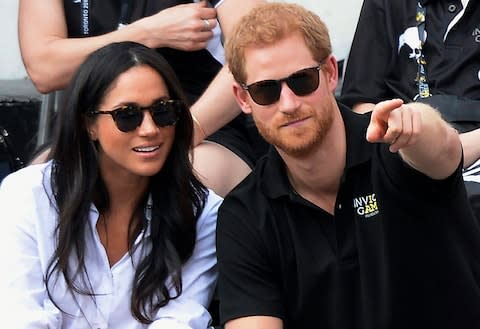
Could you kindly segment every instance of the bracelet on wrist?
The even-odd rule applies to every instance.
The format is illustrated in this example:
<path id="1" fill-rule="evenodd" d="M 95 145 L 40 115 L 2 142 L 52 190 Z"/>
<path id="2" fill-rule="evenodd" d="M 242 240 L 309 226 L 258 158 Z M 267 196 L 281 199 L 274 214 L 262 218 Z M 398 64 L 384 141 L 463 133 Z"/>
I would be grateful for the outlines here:
<path id="1" fill-rule="evenodd" d="M 192 119 L 195 124 L 196 124 L 203 135 L 203 138 L 206 138 L 207 136 L 206 132 L 205 131 L 200 123 L 193 113 L 191 113 Z"/>

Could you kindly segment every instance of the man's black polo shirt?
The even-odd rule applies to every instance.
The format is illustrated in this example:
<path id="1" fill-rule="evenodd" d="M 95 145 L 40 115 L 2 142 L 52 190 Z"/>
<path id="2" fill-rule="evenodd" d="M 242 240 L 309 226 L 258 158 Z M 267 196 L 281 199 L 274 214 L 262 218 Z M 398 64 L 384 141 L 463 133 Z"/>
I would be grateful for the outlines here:
<path id="1" fill-rule="evenodd" d="M 217 231 L 217 250 L 220 270 L 219 285 L 221 316 L 222 322 L 243 316 L 266 315 L 282 318 L 286 328 L 370 329 L 381 328 L 480 328 L 480 229 L 469 209 L 459 167 L 451 177 L 442 181 L 434 181 L 407 166 L 398 155 L 390 153 L 386 145 L 367 143 L 364 137 L 370 117 L 358 115 L 343 107 L 341 111 L 347 128 L 347 161 L 333 216 L 299 196 L 292 190 L 286 175 L 283 161 L 273 149 L 259 164 L 254 172 L 226 197 L 219 211 Z M 322 164 L 318 163 L 318 170 L 322 170 Z"/>
<path id="2" fill-rule="evenodd" d="M 414 38 L 418 38 L 418 31 L 416 27 L 417 0 L 364 0 L 353 42 L 350 51 L 342 89 L 341 101 L 350 107 L 359 102 L 375 103 L 398 96 L 408 103 L 419 93 L 415 80 L 417 74 L 418 66 L 415 56 L 416 50 L 411 47 Z M 426 60 L 427 77 L 432 94 L 450 94 L 480 101 L 480 0 L 470 0 L 462 15 L 463 6 L 461 0 L 423 0 L 422 2 L 426 8 L 426 19 L 425 28 L 427 36 L 423 49 Z M 461 17 L 457 22 L 454 17 Z"/>

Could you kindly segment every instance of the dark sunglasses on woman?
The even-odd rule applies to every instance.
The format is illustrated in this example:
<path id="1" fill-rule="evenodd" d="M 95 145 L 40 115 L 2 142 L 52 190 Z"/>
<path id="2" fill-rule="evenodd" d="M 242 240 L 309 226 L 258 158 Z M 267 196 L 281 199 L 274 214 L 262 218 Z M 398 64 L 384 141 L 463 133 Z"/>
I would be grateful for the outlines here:
<path id="1" fill-rule="evenodd" d="M 111 115 L 118 129 L 123 132 L 129 132 L 134 130 L 143 123 L 144 111 L 149 111 L 155 123 L 158 127 L 163 127 L 175 125 L 179 118 L 180 111 L 186 109 L 186 105 L 180 100 L 158 100 L 150 106 L 142 107 L 135 103 L 123 105 L 112 110 L 96 110 L 88 112 L 89 115 L 93 115 L 106 114 Z"/>
<path id="2" fill-rule="evenodd" d="M 282 88 L 282 83 L 285 82 L 292 91 L 298 96 L 304 96 L 310 94 L 318 88 L 319 84 L 319 74 L 322 64 L 320 64 L 314 67 L 306 68 L 298 71 L 285 78 L 277 80 L 263 80 L 247 85 L 243 83 L 241 84 L 243 89 L 248 91 L 253 101 L 259 105 L 269 105 L 273 104 L 279 100 Z"/>

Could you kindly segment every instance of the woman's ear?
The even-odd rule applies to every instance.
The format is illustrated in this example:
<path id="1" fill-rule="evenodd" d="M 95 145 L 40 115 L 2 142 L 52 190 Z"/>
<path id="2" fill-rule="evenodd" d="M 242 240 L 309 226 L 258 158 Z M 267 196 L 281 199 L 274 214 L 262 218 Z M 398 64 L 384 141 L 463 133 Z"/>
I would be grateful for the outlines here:
<path id="1" fill-rule="evenodd" d="M 238 104 L 241 108 L 244 113 L 249 114 L 252 112 L 250 104 L 248 100 L 250 96 L 248 95 L 248 91 L 243 89 L 241 85 L 237 82 L 234 82 L 233 87 L 233 92 L 235 96 L 236 100 Z"/>
<path id="2" fill-rule="evenodd" d="M 96 133 L 92 128 L 90 131 L 89 129 L 89 134 L 90 138 L 92 141 L 96 141 L 98 138 Z"/>
<path id="3" fill-rule="evenodd" d="M 98 139 L 97 126 L 95 122 L 95 121 L 88 119 L 85 122 L 85 127 L 90 139 L 93 141 L 97 141 Z"/>

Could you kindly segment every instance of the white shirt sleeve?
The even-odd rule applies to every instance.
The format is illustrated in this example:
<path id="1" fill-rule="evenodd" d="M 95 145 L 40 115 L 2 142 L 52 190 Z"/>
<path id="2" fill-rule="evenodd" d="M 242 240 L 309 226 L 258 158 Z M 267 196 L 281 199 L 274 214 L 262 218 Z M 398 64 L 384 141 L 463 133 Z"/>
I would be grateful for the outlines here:
<path id="1" fill-rule="evenodd" d="M 217 214 L 218 209 L 223 199 L 217 195 L 213 191 L 209 191 L 209 195 L 203 211 L 197 223 L 197 238 L 193 253 L 191 257 L 185 264 L 182 270 L 182 284 L 183 290 L 181 295 L 177 298 L 169 301 L 169 303 L 158 311 L 156 319 L 148 328 L 152 329 L 203 329 L 207 328 L 211 321 L 207 308 L 211 300 L 216 284 L 217 274 L 217 263 L 215 241 L 215 237 Z"/>
<path id="2" fill-rule="evenodd" d="M 50 202 L 42 185 L 44 164 L 33 167 L 28 167 L 12 174 L 4 179 L 0 188 L 0 217 L 2 221 L 0 233 L 0 258 L 3 266 L 1 283 L 2 301 L 0 308 L 2 312 L 0 319 L 3 328 L 62 328 L 62 317 L 60 311 L 50 302 L 45 289 L 42 267 L 47 265 L 42 259 L 38 246 L 42 242 L 38 241 L 38 236 L 50 230 L 53 218 L 49 217 L 50 207 Z M 43 222 L 42 228 L 38 223 Z"/>
<path id="3" fill-rule="evenodd" d="M 55 247 L 54 233 L 57 215 L 51 194 L 49 173 L 43 179 L 43 171 L 50 168 L 44 165 L 26 167 L 5 178 L 0 187 L 0 217 L 2 221 L 0 232 L 0 258 L 2 262 L 2 278 L 0 282 L 0 291 L 2 295 L 0 309 L 0 322 L 4 328 L 44 329 L 77 328 L 84 327 L 85 319 L 63 314 L 52 302 L 47 294 L 44 282 L 44 276 Z M 210 317 L 207 308 L 213 294 L 217 278 L 215 238 L 217 211 L 222 199 L 211 191 L 197 225 L 197 237 L 192 256 L 184 265 L 182 269 L 183 290 L 181 296 L 171 301 L 157 312 L 154 322 L 148 328 L 204 329 L 209 325 Z M 93 304 L 89 296 L 76 296 L 91 323 L 98 323 L 98 328 L 107 328 L 109 316 L 117 321 L 119 316 L 125 325 L 121 328 L 145 328 L 146 326 L 135 320 L 128 311 L 120 314 L 112 308 L 117 305 L 114 300 L 128 308 L 130 302 L 128 298 L 119 300 L 115 298 L 130 289 L 126 282 L 119 281 L 120 287 L 113 292 L 97 298 L 97 304 Z M 96 274 L 92 285 L 99 291 L 112 288 L 108 284 L 114 273 L 118 280 L 131 280 L 134 271 L 128 258 L 124 263 L 131 265 L 111 269 L 102 267 L 94 254 L 87 264 L 89 270 Z M 63 285 L 55 290 L 54 294 L 70 314 L 78 313 L 78 307 L 68 302 L 71 296 L 65 294 Z M 96 313 L 102 313 L 106 317 L 99 320 Z"/>

